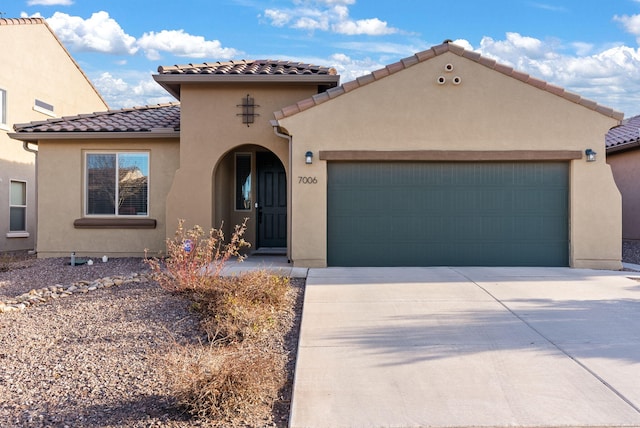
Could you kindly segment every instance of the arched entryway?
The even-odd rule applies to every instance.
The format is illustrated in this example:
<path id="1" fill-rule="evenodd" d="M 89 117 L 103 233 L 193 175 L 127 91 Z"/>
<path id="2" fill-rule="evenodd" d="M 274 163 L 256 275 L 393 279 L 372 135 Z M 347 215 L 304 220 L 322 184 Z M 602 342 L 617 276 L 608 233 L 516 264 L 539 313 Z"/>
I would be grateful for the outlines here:
<path id="1" fill-rule="evenodd" d="M 287 185 L 286 170 L 280 158 L 273 152 L 257 145 L 242 145 L 230 151 L 220 160 L 214 172 L 213 201 L 214 225 L 222 225 L 227 238 L 232 233 L 233 227 L 247 219 L 247 230 L 244 238 L 251 243 L 251 250 L 285 252 L 287 245 Z"/>

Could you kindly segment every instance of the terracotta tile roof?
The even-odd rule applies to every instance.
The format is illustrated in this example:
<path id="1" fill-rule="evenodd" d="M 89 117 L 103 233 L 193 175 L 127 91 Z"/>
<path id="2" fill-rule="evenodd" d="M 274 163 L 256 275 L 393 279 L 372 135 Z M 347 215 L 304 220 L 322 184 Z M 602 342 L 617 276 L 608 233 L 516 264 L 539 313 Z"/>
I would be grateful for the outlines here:
<path id="1" fill-rule="evenodd" d="M 0 25 L 12 25 L 33 24 L 46 24 L 45 18 L 0 18 Z"/>
<path id="2" fill-rule="evenodd" d="M 337 75 L 336 70 L 333 68 L 296 62 L 268 60 L 241 60 L 233 61 L 182 65 L 164 66 L 158 66 L 158 74 L 194 74 L 207 75 L 211 74 L 224 75 Z"/>
<path id="3" fill-rule="evenodd" d="M 337 87 L 328 90 L 311 98 L 312 102 L 303 100 L 274 113 L 277 120 L 293 115 L 365 85 L 447 52 L 451 52 L 476 62 L 489 68 L 556 95 L 595 111 L 618 120 L 623 120 L 624 114 L 607 107 L 598 104 L 592 101 L 519 71 L 515 70 L 511 67 L 498 63 L 494 60 L 483 56 L 475 52 L 466 50 L 461 46 L 450 43 L 443 43 L 389 65 L 382 69 L 378 70 Z"/>
<path id="4" fill-rule="evenodd" d="M 640 146 L 640 115 L 627 119 L 620 125 L 610 129 L 606 135 L 605 141 L 607 152 L 613 152 L 628 149 L 633 147 Z"/>
<path id="5" fill-rule="evenodd" d="M 19 133 L 89 132 L 148 132 L 153 130 L 180 131 L 180 104 L 176 103 L 158 104 L 159 105 L 129 108 L 65 117 L 14 125 L 14 130 Z"/>

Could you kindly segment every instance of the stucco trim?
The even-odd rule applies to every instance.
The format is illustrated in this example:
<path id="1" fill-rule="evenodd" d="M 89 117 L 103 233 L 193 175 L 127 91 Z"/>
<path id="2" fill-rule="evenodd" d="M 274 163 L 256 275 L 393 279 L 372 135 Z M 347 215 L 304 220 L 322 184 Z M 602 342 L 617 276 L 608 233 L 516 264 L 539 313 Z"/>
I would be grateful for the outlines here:
<path id="1" fill-rule="evenodd" d="M 74 228 L 78 229 L 82 228 L 89 229 L 155 229 L 157 222 L 155 219 L 143 218 L 145 219 L 127 218 L 82 218 L 74 220 Z"/>
<path id="2" fill-rule="evenodd" d="M 463 162 L 484 161 L 568 161 L 582 158 L 582 152 L 574 150 L 559 150 L 535 151 L 531 150 L 513 151 L 459 151 L 437 150 L 402 151 L 343 150 L 345 151 L 319 151 L 319 159 L 327 161 L 459 161 Z"/>

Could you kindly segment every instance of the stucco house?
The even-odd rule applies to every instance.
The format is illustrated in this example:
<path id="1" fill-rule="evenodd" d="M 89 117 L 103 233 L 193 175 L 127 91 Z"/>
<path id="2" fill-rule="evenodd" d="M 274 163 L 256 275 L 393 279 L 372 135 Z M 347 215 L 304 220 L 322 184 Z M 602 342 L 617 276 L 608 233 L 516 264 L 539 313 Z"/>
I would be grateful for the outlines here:
<path id="1" fill-rule="evenodd" d="M 27 144 L 25 150 L 20 142 L 8 137 L 14 123 L 50 118 L 85 111 L 101 111 L 109 108 L 86 76 L 42 18 L 22 18 L 18 19 L 0 18 L 0 42 L 3 58 L 3 65 L 0 69 L 0 252 L 35 249 L 36 240 L 36 167 L 35 146 Z"/>
<path id="2" fill-rule="evenodd" d="M 255 249 L 283 249 L 295 266 L 436 266 L 440 265 L 519 266 L 564 266 L 621 269 L 621 199 L 604 155 L 590 161 L 585 152 L 604 152 L 605 134 L 622 120 L 623 114 L 447 42 L 342 85 L 332 68 L 273 61 L 238 61 L 159 67 L 154 79 L 181 102 L 17 125 L 11 137 L 39 146 L 40 211 L 38 256 L 66 256 L 73 251 L 85 255 L 141 255 L 144 248 L 161 253 L 166 238 L 173 236 L 179 218 L 206 228 L 224 224 L 227 229 L 248 217 L 248 239 Z"/>
<path id="3" fill-rule="evenodd" d="M 614 178 L 622 197 L 622 239 L 627 240 L 640 240 L 640 149 L 640 116 L 635 116 L 625 120 L 621 125 L 613 128 L 606 134 L 606 146 L 607 162 L 611 166 Z"/>

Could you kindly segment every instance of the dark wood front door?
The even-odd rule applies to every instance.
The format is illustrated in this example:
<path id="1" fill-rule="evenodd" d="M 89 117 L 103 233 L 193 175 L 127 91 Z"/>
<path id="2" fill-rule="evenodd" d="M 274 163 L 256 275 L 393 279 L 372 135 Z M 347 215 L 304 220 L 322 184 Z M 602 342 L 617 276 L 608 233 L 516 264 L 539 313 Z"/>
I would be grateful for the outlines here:
<path id="1" fill-rule="evenodd" d="M 258 227 L 258 238 L 257 247 L 286 247 L 287 235 L 287 195 L 286 176 L 284 168 L 277 156 L 270 152 L 258 152 L 256 157 L 258 178 L 258 205 L 257 209 Z"/>

